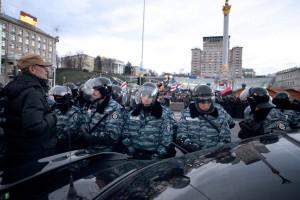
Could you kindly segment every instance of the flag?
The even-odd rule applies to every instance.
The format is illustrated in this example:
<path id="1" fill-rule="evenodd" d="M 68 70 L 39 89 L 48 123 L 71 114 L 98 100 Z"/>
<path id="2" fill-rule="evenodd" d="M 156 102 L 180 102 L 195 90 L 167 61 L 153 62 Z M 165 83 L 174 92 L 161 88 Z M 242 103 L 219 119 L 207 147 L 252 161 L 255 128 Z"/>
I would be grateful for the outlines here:
<path id="1" fill-rule="evenodd" d="M 171 86 L 170 89 L 171 92 L 175 91 L 181 87 L 181 84 L 180 83 L 176 83 L 176 84 Z"/>
<path id="2" fill-rule="evenodd" d="M 122 90 L 123 89 L 127 88 L 128 85 L 126 81 L 124 81 L 121 85 Z"/>
<path id="3" fill-rule="evenodd" d="M 20 14 L 19 19 L 23 22 L 24 22 L 33 26 L 36 26 L 37 24 L 37 18 L 23 11 L 21 11 Z"/>

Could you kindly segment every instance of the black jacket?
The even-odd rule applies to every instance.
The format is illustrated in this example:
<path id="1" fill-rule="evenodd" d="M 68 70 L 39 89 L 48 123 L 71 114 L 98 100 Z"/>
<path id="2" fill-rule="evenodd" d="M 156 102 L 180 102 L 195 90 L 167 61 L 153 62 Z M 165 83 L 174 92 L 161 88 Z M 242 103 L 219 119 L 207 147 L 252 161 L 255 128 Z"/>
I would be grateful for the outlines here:
<path id="1" fill-rule="evenodd" d="M 46 92 L 48 89 L 46 81 L 26 73 L 23 73 L 18 76 L 4 88 L 4 93 L 9 99 L 8 104 L 5 110 L 6 121 L 4 127 L 5 137 L 7 144 L 7 154 L 9 159 L 17 163 L 27 162 L 27 161 L 50 155 L 50 154 L 54 153 L 56 142 L 56 135 L 55 131 L 56 123 L 56 117 L 54 113 L 52 113 L 46 99 Z"/>

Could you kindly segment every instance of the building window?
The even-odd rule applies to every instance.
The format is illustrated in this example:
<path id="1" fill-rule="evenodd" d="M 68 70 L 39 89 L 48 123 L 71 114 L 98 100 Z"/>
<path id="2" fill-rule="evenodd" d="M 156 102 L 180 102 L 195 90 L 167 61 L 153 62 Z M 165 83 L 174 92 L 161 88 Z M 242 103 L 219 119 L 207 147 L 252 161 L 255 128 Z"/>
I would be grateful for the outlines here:
<path id="1" fill-rule="evenodd" d="M 16 31 L 16 27 L 14 26 L 12 26 L 12 31 L 10 32 L 15 33 Z"/>
<path id="2" fill-rule="evenodd" d="M 41 41 L 41 37 L 39 35 L 37 38 L 38 41 Z"/>
<path id="3" fill-rule="evenodd" d="M 22 46 L 18 45 L 17 48 L 20 52 L 22 50 Z"/>
<path id="4" fill-rule="evenodd" d="M 2 38 L 6 38 L 6 32 L 2 32 Z"/>
<path id="5" fill-rule="evenodd" d="M 33 41 L 36 37 L 36 36 L 33 32 L 32 37 Z"/>
<path id="6" fill-rule="evenodd" d="M 27 44 L 29 44 L 29 39 L 25 39 L 25 44 L 29 45 Z"/>
<path id="7" fill-rule="evenodd" d="M 29 35 L 28 31 L 25 31 L 24 33 L 25 37 L 27 37 L 28 39 Z"/>
<path id="8" fill-rule="evenodd" d="M 7 26 L 5 23 L 3 24 L 2 25 L 2 30 L 5 30 Z"/>
<path id="9" fill-rule="evenodd" d="M 18 32 L 18 35 L 22 35 L 23 34 L 23 30 L 21 28 Z"/>
<path id="10" fill-rule="evenodd" d="M 35 44 L 35 41 L 31 41 L 31 44 L 34 48 Z"/>
<path id="11" fill-rule="evenodd" d="M 18 37 L 18 40 L 21 44 L 23 41 L 22 37 Z"/>
<path id="12" fill-rule="evenodd" d="M 4 39 L 2 42 L 2 47 L 5 47 L 6 45 L 6 41 Z"/>
<path id="13" fill-rule="evenodd" d="M 15 44 L 13 43 L 9 45 L 11 46 L 10 47 L 11 49 L 15 49 Z"/>
<path id="14" fill-rule="evenodd" d="M 16 36 L 15 35 L 11 35 L 11 40 L 14 41 L 16 40 Z"/>
<path id="15" fill-rule="evenodd" d="M 41 43 L 39 42 L 38 41 L 37 46 L 40 50 L 41 46 Z"/>
<path id="16" fill-rule="evenodd" d="M 5 55 L 5 51 L 6 50 L 2 49 L 1 54 L 4 55 Z"/>
<path id="17" fill-rule="evenodd" d="M 52 47 L 50 46 L 49 48 L 49 52 L 52 52 Z"/>
<path id="18" fill-rule="evenodd" d="M 44 43 L 42 49 L 45 50 L 46 49 L 46 45 Z"/>

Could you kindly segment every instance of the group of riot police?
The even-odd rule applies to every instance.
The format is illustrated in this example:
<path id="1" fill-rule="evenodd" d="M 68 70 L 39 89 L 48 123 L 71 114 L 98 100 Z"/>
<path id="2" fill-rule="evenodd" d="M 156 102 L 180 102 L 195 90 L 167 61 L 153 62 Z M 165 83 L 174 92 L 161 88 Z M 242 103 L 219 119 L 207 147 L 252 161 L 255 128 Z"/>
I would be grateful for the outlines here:
<path id="1" fill-rule="evenodd" d="M 138 159 L 152 159 L 172 157 L 176 154 L 175 147 L 179 148 L 184 152 L 191 152 L 221 145 L 231 142 L 232 129 L 236 124 L 224 108 L 224 102 L 220 105 L 215 98 L 215 92 L 207 85 L 199 85 L 194 88 L 189 104 L 182 112 L 179 120 L 175 119 L 173 112 L 159 101 L 159 89 L 156 84 L 147 82 L 135 90 L 129 98 L 135 103 L 129 103 L 130 107 L 125 106 L 121 88 L 112 84 L 110 80 L 104 77 L 97 77 L 86 81 L 75 95 L 73 89 L 67 85 L 54 87 L 49 91 L 54 100 L 53 108 L 57 118 L 57 149 L 61 152 L 72 149 L 96 147 L 103 151 L 113 151 L 125 153 Z M 241 129 L 238 135 L 241 139 L 270 133 L 277 130 L 286 131 L 300 127 L 299 104 L 292 103 L 287 92 L 279 92 L 272 101 L 266 89 L 258 87 L 245 89 L 240 98 L 248 105 L 244 112 L 244 118 L 239 124 Z"/>
<path id="2" fill-rule="evenodd" d="M 130 108 L 125 108 L 122 99 L 121 91 L 114 92 L 114 87 L 108 78 L 102 77 L 97 77 L 86 81 L 79 89 L 77 97 L 73 96 L 71 87 L 66 86 L 56 86 L 51 89 L 49 93 L 55 102 L 52 106 L 57 118 L 57 137 L 58 139 L 57 148 L 60 152 L 72 149 L 95 147 L 96 146 L 103 151 L 113 151 L 125 153 L 139 159 L 146 159 L 167 158 L 175 155 L 175 146 L 186 152 L 190 152 L 199 150 L 230 142 L 231 138 L 231 134 L 230 129 L 234 127 L 234 122 L 229 114 L 218 104 L 214 100 L 213 90 L 208 85 L 200 85 L 195 88 L 191 102 L 182 113 L 180 120 L 176 120 L 173 113 L 168 107 L 161 104 L 158 98 L 159 94 L 159 90 L 156 84 L 148 82 L 136 89 L 129 99 L 134 99 L 134 103 L 132 103 Z M 85 103 L 83 103 L 80 96 L 84 97 Z"/>
<path id="3" fill-rule="evenodd" d="M 258 87 L 252 88 L 245 89 L 241 95 L 241 98 L 247 101 L 249 106 L 244 110 L 244 120 L 240 122 L 240 126 L 241 130 L 239 133 L 239 137 L 242 139 L 255 136 L 266 134 L 276 131 L 283 131 L 288 132 L 294 129 L 300 129 L 300 104 L 295 100 L 291 99 L 288 92 L 278 92 L 273 99 L 269 95 L 266 89 Z"/>

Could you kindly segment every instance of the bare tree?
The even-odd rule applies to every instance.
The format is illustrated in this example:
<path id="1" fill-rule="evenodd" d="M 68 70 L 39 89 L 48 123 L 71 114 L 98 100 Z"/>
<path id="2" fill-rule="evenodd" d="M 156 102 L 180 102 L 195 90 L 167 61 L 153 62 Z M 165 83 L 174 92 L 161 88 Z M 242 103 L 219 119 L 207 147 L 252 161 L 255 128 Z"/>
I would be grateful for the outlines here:
<path id="1" fill-rule="evenodd" d="M 95 63 L 94 61 L 95 64 L 94 69 L 95 67 L 95 71 L 103 72 L 102 71 L 102 61 L 100 56 L 97 56 L 95 59 Z"/>
<path id="2" fill-rule="evenodd" d="M 62 68 L 75 68 L 73 60 L 71 56 L 66 56 L 62 58 L 61 59 Z"/>
<path id="3" fill-rule="evenodd" d="M 76 68 L 78 69 L 82 69 L 80 70 L 84 69 L 85 65 L 86 65 L 87 59 L 88 56 L 82 52 L 81 51 L 76 53 L 78 54 L 75 56 L 77 61 L 76 64 Z"/>
<path id="4" fill-rule="evenodd" d="M 131 63 L 129 62 L 127 62 L 126 66 L 125 64 L 124 74 L 127 75 L 132 75 L 133 73 L 133 67 Z"/>

